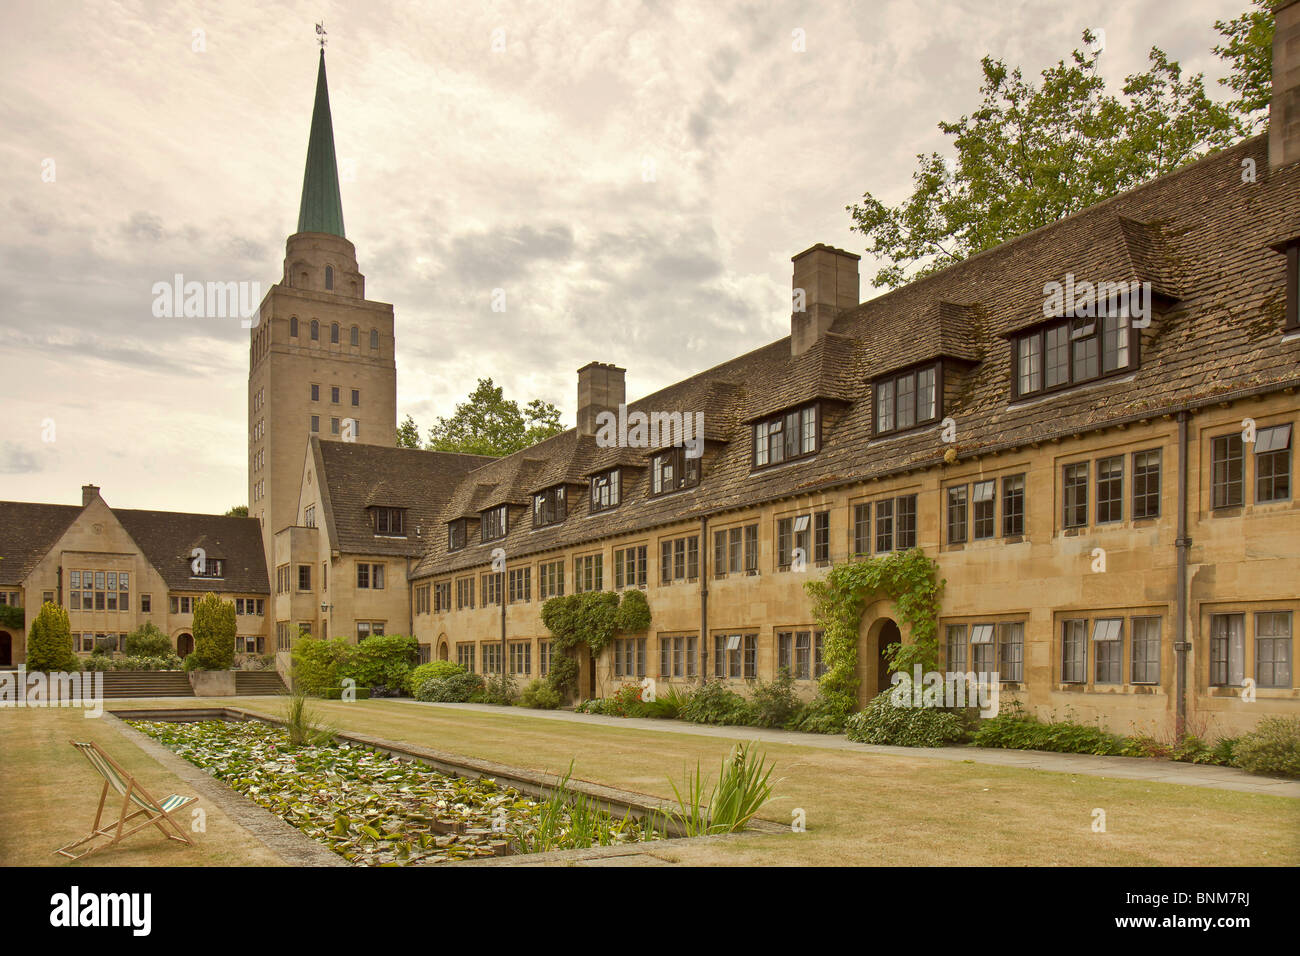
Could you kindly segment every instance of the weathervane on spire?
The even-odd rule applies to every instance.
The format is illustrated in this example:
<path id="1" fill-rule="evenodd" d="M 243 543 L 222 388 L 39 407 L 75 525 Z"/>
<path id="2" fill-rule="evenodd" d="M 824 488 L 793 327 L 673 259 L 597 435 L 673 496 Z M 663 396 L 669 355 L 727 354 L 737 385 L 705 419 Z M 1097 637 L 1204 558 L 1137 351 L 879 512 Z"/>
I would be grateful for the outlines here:
<path id="1" fill-rule="evenodd" d="M 318 38 L 318 42 L 323 51 L 323 49 L 327 42 L 327 31 L 325 30 L 323 21 L 315 23 L 315 28 Z"/>

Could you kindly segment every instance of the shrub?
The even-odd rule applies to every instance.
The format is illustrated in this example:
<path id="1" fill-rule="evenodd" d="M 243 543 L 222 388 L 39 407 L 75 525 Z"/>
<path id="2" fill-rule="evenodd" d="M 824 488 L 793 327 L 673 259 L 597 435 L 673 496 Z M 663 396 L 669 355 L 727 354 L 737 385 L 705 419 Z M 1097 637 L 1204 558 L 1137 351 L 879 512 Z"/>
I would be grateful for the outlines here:
<path id="1" fill-rule="evenodd" d="M 773 681 L 769 683 L 758 682 L 749 702 L 753 724 L 760 727 L 775 728 L 785 727 L 799 712 L 802 706 L 801 702 L 794 692 L 794 679 L 788 668 L 781 668 Z"/>
<path id="2" fill-rule="evenodd" d="M 83 662 L 84 670 L 89 671 L 107 671 L 112 668 L 113 662 L 109 656 L 93 654 Z"/>
<path id="3" fill-rule="evenodd" d="M 1237 740 L 1234 748 L 1236 765 L 1250 773 L 1276 774 L 1300 778 L 1300 718 L 1272 716 L 1261 719 L 1254 729 Z"/>
<path id="4" fill-rule="evenodd" d="M 405 687 L 418 651 L 416 638 L 400 635 L 375 635 L 355 645 L 343 645 L 349 649 L 345 652 L 343 665 L 338 674 L 339 680 L 351 677 L 359 687 L 385 687 L 400 690 Z"/>
<path id="5" fill-rule="evenodd" d="M 680 717 L 682 710 L 690 699 L 691 692 L 670 685 L 657 690 L 655 700 L 651 701 L 643 701 L 645 716 L 662 719 L 675 719 Z"/>
<path id="6" fill-rule="evenodd" d="M 351 657 L 353 645 L 348 644 L 340 638 L 322 640 L 302 635 L 294 642 L 292 650 L 292 669 L 294 686 L 309 694 L 316 694 L 325 689 L 339 687 L 344 676 L 351 676 L 344 672 L 347 663 Z"/>
<path id="7" fill-rule="evenodd" d="M 562 695 L 543 679 L 538 679 L 529 684 L 521 694 L 518 702 L 520 706 L 538 709 L 557 709 L 563 701 Z"/>
<path id="8" fill-rule="evenodd" d="M 123 651 L 127 656 L 140 656 L 161 657 L 171 655 L 174 651 L 171 639 L 152 622 L 147 622 L 127 636 L 124 642 Z"/>
<path id="9" fill-rule="evenodd" d="M 849 717 L 846 723 L 847 737 L 852 740 L 866 743 L 916 747 L 937 747 L 959 740 L 962 736 L 962 727 L 958 716 L 953 712 L 932 707 L 898 706 L 893 701 L 893 690 L 878 694 L 864 710 Z"/>
<path id="10" fill-rule="evenodd" d="M 517 697 L 518 693 L 513 676 L 507 673 L 502 673 L 488 676 L 484 682 L 482 690 L 471 699 L 473 702 L 507 706 L 513 705 Z"/>
<path id="11" fill-rule="evenodd" d="M 855 702 L 848 694 L 822 689 L 813 700 L 803 705 L 786 725 L 786 729 L 810 733 L 837 734 L 844 732 L 847 720 L 854 710 Z"/>
<path id="12" fill-rule="evenodd" d="M 749 705 L 743 697 L 731 690 L 720 680 L 714 679 L 708 681 L 690 697 L 679 713 L 682 720 L 698 723 L 721 725 L 727 724 L 744 726 L 752 723 L 752 713 Z"/>
<path id="13" fill-rule="evenodd" d="M 233 601 L 222 601 L 215 593 L 209 592 L 194 606 L 192 634 L 195 642 L 194 653 L 200 669 L 222 670 L 231 668 L 233 664 L 236 627 L 236 615 Z"/>
<path id="14" fill-rule="evenodd" d="M 455 662 L 444 660 L 434 660 L 417 666 L 411 669 L 407 682 L 407 690 L 413 694 L 427 681 L 431 679 L 448 677 L 465 672 L 465 667 Z"/>
<path id="15" fill-rule="evenodd" d="M 73 650 L 72 638 L 67 610 L 51 602 L 46 602 L 39 610 L 28 634 L 26 666 L 29 671 L 62 672 L 80 671 L 80 662 Z"/>
<path id="16" fill-rule="evenodd" d="M 579 713 L 601 715 L 605 714 L 606 700 L 601 698 L 592 698 L 578 704 L 575 708 L 575 712 Z"/>
<path id="17" fill-rule="evenodd" d="M 187 673 L 191 672 L 198 669 L 201 669 L 197 655 L 193 652 L 187 654 L 182 663 L 182 669 Z"/>
<path id="18" fill-rule="evenodd" d="M 1020 704 L 1013 700 L 997 716 L 980 721 L 972 740 L 977 746 L 1102 755 L 1137 756 L 1142 755 L 1139 742 L 1112 734 L 1096 727 L 1066 722 L 1045 723 L 1024 712 Z"/>
<path id="19" fill-rule="evenodd" d="M 195 655 L 188 655 L 184 664 L 178 656 L 169 653 L 163 656 L 125 656 L 113 658 L 110 663 L 111 669 L 117 671 L 154 671 L 195 670 L 196 666 L 186 666 Z"/>
<path id="20" fill-rule="evenodd" d="M 435 677 L 425 680 L 416 690 L 416 699 L 428 702 L 466 702 L 482 692 L 484 682 L 479 675 L 466 671 L 444 677 Z"/>

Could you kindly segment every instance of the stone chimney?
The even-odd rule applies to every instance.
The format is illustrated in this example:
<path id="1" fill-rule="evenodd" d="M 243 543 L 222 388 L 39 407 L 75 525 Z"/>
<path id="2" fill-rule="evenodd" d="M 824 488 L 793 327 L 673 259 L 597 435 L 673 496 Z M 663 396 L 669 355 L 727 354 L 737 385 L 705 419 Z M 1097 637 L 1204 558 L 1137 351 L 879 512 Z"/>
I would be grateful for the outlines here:
<path id="1" fill-rule="evenodd" d="M 100 498 L 100 487 L 92 484 L 82 485 L 82 500 L 83 508 L 89 505 L 95 500 Z"/>
<path id="2" fill-rule="evenodd" d="M 1271 171 L 1300 160 L 1300 0 L 1294 0 L 1275 12 L 1275 32 L 1273 41 L 1272 92 L 1269 115 L 1269 165 Z"/>
<path id="3" fill-rule="evenodd" d="M 592 362 L 578 370 L 577 413 L 577 429 L 580 435 L 595 436 L 597 429 L 597 415 L 603 411 L 609 411 L 617 414 L 618 406 L 625 403 L 625 369 L 609 364 Z"/>
<path id="4" fill-rule="evenodd" d="M 797 356 L 808 350 L 825 334 L 840 311 L 859 305 L 859 255 L 819 243 L 793 257 L 791 341 L 791 355 Z"/>

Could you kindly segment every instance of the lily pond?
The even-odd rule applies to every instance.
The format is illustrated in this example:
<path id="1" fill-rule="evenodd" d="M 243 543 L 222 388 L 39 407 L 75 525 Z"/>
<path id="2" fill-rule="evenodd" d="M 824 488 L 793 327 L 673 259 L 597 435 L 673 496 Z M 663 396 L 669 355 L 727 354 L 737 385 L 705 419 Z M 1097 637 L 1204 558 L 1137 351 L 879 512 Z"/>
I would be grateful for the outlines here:
<path id="1" fill-rule="evenodd" d="M 358 866 L 424 865 L 488 856 L 629 843 L 663 838 L 665 833 L 626 816 L 618 818 L 563 790 L 559 798 L 542 802 L 488 778 L 469 779 L 445 775 L 421 764 L 342 742 L 327 746 L 292 746 L 284 729 L 255 721 L 205 720 L 185 723 L 131 720 L 127 723 Z"/>

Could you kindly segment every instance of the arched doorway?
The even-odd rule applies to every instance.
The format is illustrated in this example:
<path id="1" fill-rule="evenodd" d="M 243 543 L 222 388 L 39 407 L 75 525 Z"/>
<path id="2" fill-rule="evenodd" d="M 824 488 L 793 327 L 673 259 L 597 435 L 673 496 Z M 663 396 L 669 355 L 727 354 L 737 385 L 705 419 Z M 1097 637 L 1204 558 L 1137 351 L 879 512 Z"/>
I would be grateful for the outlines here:
<path id="1" fill-rule="evenodd" d="M 13 662 L 12 658 L 13 644 L 11 635 L 8 632 L 0 631 L 0 667 L 5 667 L 12 666 Z"/>
<path id="2" fill-rule="evenodd" d="M 438 652 L 438 659 L 444 661 L 449 660 L 449 647 L 446 641 L 442 641 L 439 645 Z"/>
<path id="3" fill-rule="evenodd" d="M 873 616 L 869 608 L 863 619 L 864 628 L 860 631 L 858 652 L 859 703 L 864 705 L 880 693 L 890 688 L 892 675 L 886 654 L 889 645 L 902 641 L 899 625 L 889 616 Z"/>
<path id="4" fill-rule="evenodd" d="M 177 652 L 179 657 L 183 658 L 194 651 L 194 641 L 192 635 L 188 633 L 183 633 L 177 636 Z"/>

